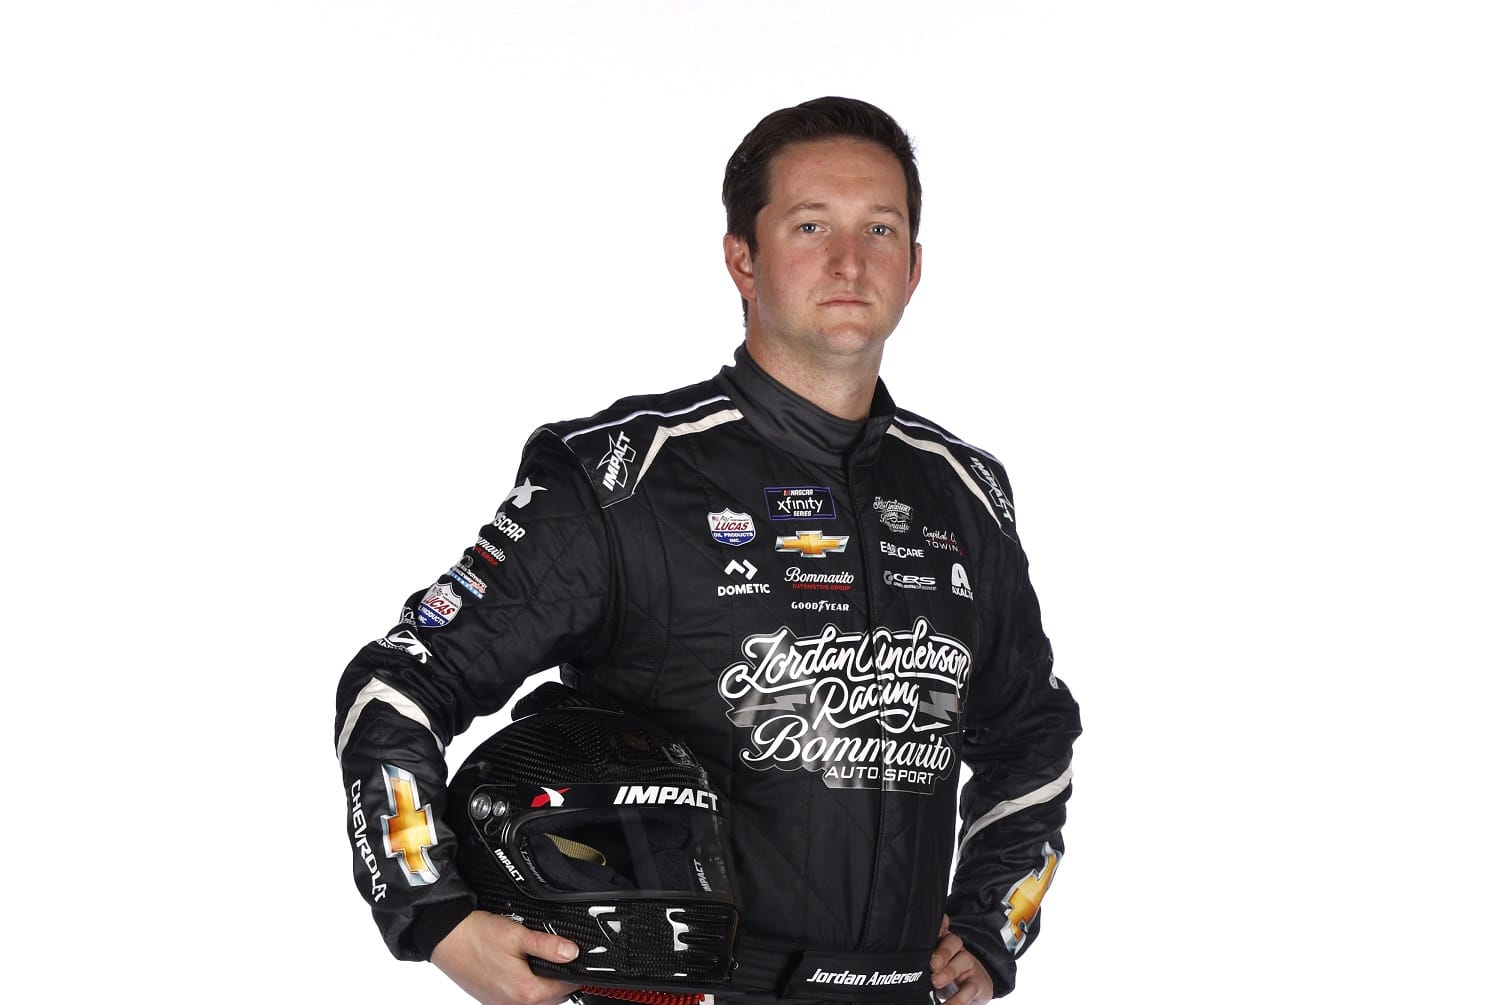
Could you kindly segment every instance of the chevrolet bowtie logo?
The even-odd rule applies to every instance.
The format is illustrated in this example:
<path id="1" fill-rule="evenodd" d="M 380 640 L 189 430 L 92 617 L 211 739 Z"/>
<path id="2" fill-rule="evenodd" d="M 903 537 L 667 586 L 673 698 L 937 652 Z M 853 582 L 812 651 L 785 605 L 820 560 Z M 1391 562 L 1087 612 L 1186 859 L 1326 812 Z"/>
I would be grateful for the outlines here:
<path id="1" fill-rule="evenodd" d="M 408 771 L 389 765 L 384 765 L 388 802 L 395 812 L 381 817 L 386 857 L 397 858 L 409 882 L 415 886 L 431 884 L 439 877 L 427 855 L 427 850 L 438 842 L 430 805 L 418 807 L 420 801 L 414 776 Z"/>
<path id="2" fill-rule="evenodd" d="M 822 559 L 828 553 L 843 553 L 850 537 L 837 535 L 824 536 L 821 531 L 800 531 L 794 536 L 777 536 L 777 551 L 787 553 L 799 553 L 805 557 Z"/>
<path id="3" fill-rule="evenodd" d="M 1042 849 L 1044 860 L 1042 867 L 1029 873 L 1013 885 L 1005 900 L 1007 923 L 1004 930 L 1004 943 L 1013 952 L 1017 952 L 1027 939 L 1031 927 L 1039 913 L 1041 902 L 1053 878 L 1060 855 L 1050 847 L 1050 843 L 1045 843 Z"/>

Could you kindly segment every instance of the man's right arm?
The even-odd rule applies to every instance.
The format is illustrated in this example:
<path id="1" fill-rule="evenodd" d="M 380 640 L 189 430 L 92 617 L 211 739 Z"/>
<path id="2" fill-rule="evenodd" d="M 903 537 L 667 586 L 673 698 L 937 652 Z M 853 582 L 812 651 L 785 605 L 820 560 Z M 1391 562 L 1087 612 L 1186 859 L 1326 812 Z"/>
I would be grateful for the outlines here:
<path id="1" fill-rule="evenodd" d="M 508 920 L 474 912 L 475 896 L 454 869 L 454 837 L 444 823 L 447 774 L 443 750 L 476 717 L 500 710 L 527 676 L 565 661 L 582 660 L 607 643 L 610 619 L 610 561 L 605 529 L 593 489 L 571 453 L 551 433 L 541 432 L 527 445 L 514 489 L 474 542 L 445 574 L 410 597 L 398 625 L 359 652 L 339 680 L 335 727 L 354 877 L 391 952 L 401 959 L 435 959 L 457 980 L 486 953 L 521 951 L 533 943 Z"/>

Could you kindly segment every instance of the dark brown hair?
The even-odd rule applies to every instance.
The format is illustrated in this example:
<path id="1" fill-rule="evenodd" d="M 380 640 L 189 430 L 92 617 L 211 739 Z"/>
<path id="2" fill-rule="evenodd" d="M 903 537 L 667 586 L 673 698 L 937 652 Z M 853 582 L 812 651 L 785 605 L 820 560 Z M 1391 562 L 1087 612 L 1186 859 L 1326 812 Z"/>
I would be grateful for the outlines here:
<path id="1" fill-rule="evenodd" d="M 832 138 L 850 138 L 872 142 L 892 152 L 905 175 L 907 210 L 913 258 L 921 213 L 921 185 L 911 140 L 891 116 L 878 107 L 856 99 L 830 96 L 815 99 L 770 113 L 747 134 L 726 165 L 722 196 L 727 216 L 727 233 L 745 240 L 752 257 L 757 253 L 755 226 L 758 213 L 770 199 L 770 165 L 777 154 L 790 145 Z"/>

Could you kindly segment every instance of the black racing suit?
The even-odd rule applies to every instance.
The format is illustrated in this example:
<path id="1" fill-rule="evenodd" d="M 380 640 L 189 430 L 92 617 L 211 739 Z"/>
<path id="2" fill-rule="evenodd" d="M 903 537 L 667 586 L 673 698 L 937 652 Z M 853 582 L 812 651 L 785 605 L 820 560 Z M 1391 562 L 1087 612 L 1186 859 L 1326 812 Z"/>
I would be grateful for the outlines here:
<path id="1" fill-rule="evenodd" d="M 452 569 L 411 597 L 397 627 L 359 652 L 339 681 L 335 727 L 357 881 L 393 954 L 420 960 L 470 911 L 474 897 L 452 866 L 453 837 L 441 823 L 447 777 L 443 748 L 475 718 L 499 710 L 531 673 L 558 665 L 566 683 L 602 694 L 668 727 L 696 753 L 727 800 L 746 957 L 787 949 L 891 954 L 933 948 L 943 913 L 1005 994 L 1014 984 L 1015 959 L 1039 933 L 1039 903 L 1059 860 L 1078 706 L 1056 676 L 1015 525 L 1006 473 L 992 457 L 894 405 L 881 384 L 868 421 L 850 422 L 825 413 L 759 371 L 742 347 L 715 379 L 665 394 L 628 398 L 591 418 L 543 426 L 527 442 L 514 488 Z M 418 854 L 385 854 L 382 818 L 392 816 L 386 765 L 412 781 L 410 798 L 432 814 L 433 832 Z M 962 815 L 957 868 L 949 891 L 957 809 Z M 959 758 L 973 770 L 960 797 Z"/>

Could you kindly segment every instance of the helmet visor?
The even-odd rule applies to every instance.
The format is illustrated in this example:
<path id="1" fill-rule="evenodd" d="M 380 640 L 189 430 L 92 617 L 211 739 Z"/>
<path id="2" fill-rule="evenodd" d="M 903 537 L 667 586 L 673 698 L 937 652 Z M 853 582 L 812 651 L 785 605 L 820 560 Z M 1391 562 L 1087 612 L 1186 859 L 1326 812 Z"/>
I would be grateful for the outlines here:
<path id="1" fill-rule="evenodd" d="M 540 882 L 560 900 L 585 899 L 607 893 L 612 898 L 678 896 L 733 901 L 721 816 L 714 812 L 690 806 L 622 806 L 606 808 L 556 809 L 529 815 L 517 825 L 515 841 L 522 859 L 529 864 Z"/>

